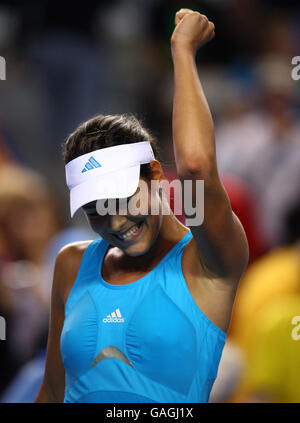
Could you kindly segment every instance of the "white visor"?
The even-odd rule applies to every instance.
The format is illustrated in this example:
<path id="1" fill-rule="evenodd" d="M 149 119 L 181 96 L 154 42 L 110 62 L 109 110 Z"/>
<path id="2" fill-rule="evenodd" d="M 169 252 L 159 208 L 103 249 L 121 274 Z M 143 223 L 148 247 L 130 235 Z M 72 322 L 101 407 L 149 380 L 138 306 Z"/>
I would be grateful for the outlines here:
<path id="1" fill-rule="evenodd" d="M 140 165 L 147 163 L 155 159 L 149 140 L 141 142 L 121 145 L 100 149 L 80 156 L 71 161 L 65 166 L 66 174 L 66 183 L 70 190 L 70 205 L 71 217 L 73 217 L 77 210 L 84 205 L 91 202 L 99 199 L 114 198 L 125 198 L 133 195 L 136 191 L 139 183 L 140 173 Z"/>

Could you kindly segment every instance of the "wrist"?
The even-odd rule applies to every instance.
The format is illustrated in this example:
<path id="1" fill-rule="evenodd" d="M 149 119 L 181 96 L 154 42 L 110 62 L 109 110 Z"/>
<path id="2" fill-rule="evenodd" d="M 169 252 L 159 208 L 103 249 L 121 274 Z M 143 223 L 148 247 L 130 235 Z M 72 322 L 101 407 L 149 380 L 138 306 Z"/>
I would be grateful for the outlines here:
<path id="1" fill-rule="evenodd" d="M 172 41 L 171 39 L 171 48 L 172 56 L 175 57 L 179 55 L 180 56 L 190 56 L 195 57 L 196 51 L 193 47 L 194 46 L 189 45 L 189 44 L 182 41 L 181 42 L 177 41 Z"/>

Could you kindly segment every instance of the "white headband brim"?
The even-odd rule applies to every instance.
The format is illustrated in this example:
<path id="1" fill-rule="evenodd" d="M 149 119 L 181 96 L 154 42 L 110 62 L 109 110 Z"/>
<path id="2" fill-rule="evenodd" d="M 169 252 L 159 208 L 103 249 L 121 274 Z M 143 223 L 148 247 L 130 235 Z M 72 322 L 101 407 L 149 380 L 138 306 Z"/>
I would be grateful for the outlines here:
<path id="1" fill-rule="evenodd" d="M 114 198 L 125 198 L 134 194 L 138 187 L 140 175 L 140 165 L 154 160 L 154 155 L 149 141 L 120 145 L 97 150 L 78 157 L 70 162 L 66 165 L 66 176 L 67 184 L 70 190 L 70 205 L 71 217 L 73 217 L 77 210 L 84 205 L 91 202 L 99 199 Z"/>

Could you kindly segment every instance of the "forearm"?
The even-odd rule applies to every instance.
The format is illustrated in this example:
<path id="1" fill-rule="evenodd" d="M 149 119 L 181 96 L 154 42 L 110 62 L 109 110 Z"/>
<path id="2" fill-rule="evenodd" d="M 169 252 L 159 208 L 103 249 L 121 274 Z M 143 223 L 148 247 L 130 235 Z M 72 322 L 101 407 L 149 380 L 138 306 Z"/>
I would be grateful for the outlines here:
<path id="1" fill-rule="evenodd" d="M 189 170 L 197 172 L 198 168 L 200 173 L 216 170 L 215 142 L 214 137 L 214 128 L 212 116 L 199 78 L 195 60 L 195 55 L 187 49 L 176 46 L 172 46 L 172 53 L 174 68 L 174 88 L 173 111 L 173 134 L 174 152 L 178 174 L 182 174 Z"/>

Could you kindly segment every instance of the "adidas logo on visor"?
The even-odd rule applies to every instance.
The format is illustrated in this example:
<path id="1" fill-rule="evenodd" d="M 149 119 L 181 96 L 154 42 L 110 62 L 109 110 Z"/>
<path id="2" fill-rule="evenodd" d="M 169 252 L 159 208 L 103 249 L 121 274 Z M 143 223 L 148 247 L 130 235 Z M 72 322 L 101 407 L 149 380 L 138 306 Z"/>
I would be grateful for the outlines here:
<path id="1" fill-rule="evenodd" d="M 91 157 L 81 172 L 82 173 L 83 173 L 87 171 L 97 168 L 102 167 L 100 163 L 92 156 Z"/>
<path id="2" fill-rule="evenodd" d="M 124 317 L 123 319 L 119 308 L 115 310 L 115 311 L 108 315 L 102 320 L 105 323 L 123 323 L 124 321 Z"/>

